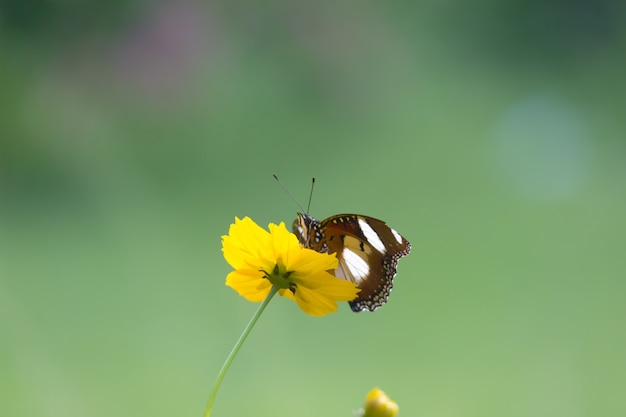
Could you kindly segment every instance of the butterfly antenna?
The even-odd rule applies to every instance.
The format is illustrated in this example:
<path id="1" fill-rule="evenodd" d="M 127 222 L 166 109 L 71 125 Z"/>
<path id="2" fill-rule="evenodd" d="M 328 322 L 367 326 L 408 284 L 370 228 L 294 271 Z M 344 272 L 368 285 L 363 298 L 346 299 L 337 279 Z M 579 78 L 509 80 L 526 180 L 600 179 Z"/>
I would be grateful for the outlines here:
<path id="1" fill-rule="evenodd" d="M 274 173 L 272 174 L 274 178 L 278 183 L 281 187 L 286 193 L 295 203 L 298 206 L 303 213 L 304 211 L 304 210 L 300 203 L 295 199 L 295 198 L 287 189 L 282 183 L 278 177 L 276 173 Z"/>
<path id="2" fill-rule="evenodd" d="M 315 183 L 315 177 L 312 177 L 311 187 L 307 209 L 306 214 L 309 214 L 313 191 Z"/>

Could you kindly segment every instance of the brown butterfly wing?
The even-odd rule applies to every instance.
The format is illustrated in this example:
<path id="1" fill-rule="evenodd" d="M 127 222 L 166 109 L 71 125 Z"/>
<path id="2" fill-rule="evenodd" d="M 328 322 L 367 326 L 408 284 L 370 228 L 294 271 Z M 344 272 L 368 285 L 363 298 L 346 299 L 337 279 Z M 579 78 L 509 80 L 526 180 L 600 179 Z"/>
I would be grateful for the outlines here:
<path id="1" fill-rule="evenodd" d="M 338 277 L 353 282 L 361 289 L 357 298 L 349 303 L 353 311 L 358 312 L 366 310 L 372 311 L 381 306 L 386 302 L 393 285 L 393 279 L 396 274 L 398 260 L 410 252 L 411 246 L 407 240 L 380 220 L 361 215 L 345 214 L 329 217 L 320 223 L 308 215 L 300 214 L 294 225 L 294 231 L 304 245 L 320 252 L 336 253 L 340 265 L 333 273 Z"/>

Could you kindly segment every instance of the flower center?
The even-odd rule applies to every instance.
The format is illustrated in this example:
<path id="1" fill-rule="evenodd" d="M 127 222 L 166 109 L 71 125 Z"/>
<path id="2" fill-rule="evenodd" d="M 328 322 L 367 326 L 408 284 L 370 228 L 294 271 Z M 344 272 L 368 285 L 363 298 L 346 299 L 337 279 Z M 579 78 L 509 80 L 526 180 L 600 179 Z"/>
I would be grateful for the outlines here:
<path id="1" fill-rule="evenodd" d="M 286 271 L 286 268 L 282 265 L 276 264 L 273 269 L 271 273 L 264 270 L 259 270 L 265 273 L 264 279 L 267 278 L 272 284 L 277 286 L 282 289 L 289 289 L 294 295 L 297 287 L 296 283 L 289 279 L 289 278 L 293 271 Z"/>

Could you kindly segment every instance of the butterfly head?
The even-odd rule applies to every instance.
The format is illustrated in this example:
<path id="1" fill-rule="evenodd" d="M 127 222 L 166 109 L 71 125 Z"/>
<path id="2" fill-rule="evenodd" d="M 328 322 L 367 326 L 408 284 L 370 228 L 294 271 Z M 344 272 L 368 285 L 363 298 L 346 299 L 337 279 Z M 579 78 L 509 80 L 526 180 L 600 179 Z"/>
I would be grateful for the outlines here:
<path id="1" fill-rule="evenodd" d="M 306 248 L 313 248 L 320 242 L 322 235 L 320 224 L 317 220 L 308 214 L 298 213 L 298 217 L 293 221 L 293 231 L 296 235 L 300 243 Z"/>

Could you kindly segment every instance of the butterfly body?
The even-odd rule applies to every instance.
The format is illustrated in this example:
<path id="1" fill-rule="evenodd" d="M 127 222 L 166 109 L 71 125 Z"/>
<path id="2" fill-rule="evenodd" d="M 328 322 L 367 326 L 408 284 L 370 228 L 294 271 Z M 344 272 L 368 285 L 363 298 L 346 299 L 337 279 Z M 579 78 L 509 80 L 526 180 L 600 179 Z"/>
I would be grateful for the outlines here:
<path id="1" fill-rule="evenodd" d="M 368 216 L 349 214 L 343 214 L 332 216 L 320 222 L 307 214 L 298 213 L 298 217 L 293 224 L 294 232 L 303 246 L 322 253 L 336 253 L 340 265 L 334 272 L 335 276 L 355 283 L 361 290 L 357 298 L 349 303 L 353 312 L 372 311 L 385 304 L 393 285 L 393 279 L 396 274 L 398 260 L 409 253 L 411 249 L 410 243 L 397 232 L 382 221 Z"/>

